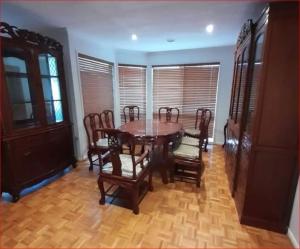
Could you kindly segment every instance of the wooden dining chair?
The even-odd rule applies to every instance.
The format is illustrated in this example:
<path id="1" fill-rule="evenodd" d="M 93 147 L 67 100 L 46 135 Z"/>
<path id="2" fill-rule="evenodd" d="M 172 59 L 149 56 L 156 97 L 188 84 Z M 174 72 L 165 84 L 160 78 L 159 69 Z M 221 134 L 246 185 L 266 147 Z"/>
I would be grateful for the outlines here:
<path id="1" fill-rule="evenodd" d="M 135 146 L 144 142 L 139 140 L 129 133 L 123 132 L 116 129 L 98 129 L 97 131 L 104 135 L 108 140 L 109 150 L 101 160 L 108 160 L 108 163 L 103 163 L 100 169 L 98 181 L 98 185 L 101 193 L 101 198 L 99 202 L 101 205 L 105 205 L 105 196 L 108 194 L 104 187 L 104 182 L 114 185 L 116 185 L 126 190 L 130 196 L 133 213 L 138 215 L 139 209 L 138 205 L 148 190 L 153 191 L 152 182 L 152 170 L 150 158 L 150 153 L 149 148 L 145 150 L 142 155 L 138 156 L 135 155 Z M 130 148 L 130 154 L 122 154 L 122 144 L 128 144 Z M 144 181 L 148 176 L 148 182 Z"/>
<path id="2" fill-rule="evenodd" d="M 115 128 L 114 119 L 114 114 L 112 110 L 105 110 L 100 113 L 101 128 Z"/>
<path id="3" fill-rule="evenodd" d="M 92 171 L 94 165 L 100 166 L 101 160 L 99 160 L 99 157 L 104 153 L 108 151 L 108 143 L 107 139 L 102 136 L 104 135 L 95 132 L 95 130 L 102 128 L 102 124 L 100 114 L 96 113 L 91 113 L 87 115 L 86 115 L 83 120 L 86 133 L 88 142 L 88 150 L 87 154 L 89 162 L 90 163 L 89 170 Z M 98 155 L 96 159 L 92 159 L 94 155 Z M 96 162 L 97 160 L 99 163 L 98 165 Z"/>
<path id="4" fill-rule="evenodd" d="M 160 107 L 159 110 L 159 119 L 160 121 L 164 120 L 168 122 L 178 122 L 179 117 L 179 113 L 180 113 L 179 109 L 175 107 Z M 165 115 L 165 119 L 163 118 L 163 114 Z M 176 118 L 172 118 L 172 116 L 174 117 Z"/>
<path id="5" fill-rule="evenodd" d="M 140 108 L 138 106 L 134 105 L 128 105 L 130 106 L 125 106 L 123 109 L 123 111 L 125 123 L 128 121 L 130 122 L 135 120 L 139 120 Z"/>
<path id="6" fill-rule="evenodd" d="M 208 130 L 209 126 L 212 116 L 212 112 L 208 109 L 202 108 L 198 108 L 196 112 L 195 124 L 195 128 L 193 129 L 185 129 L 185 133 L 183 139 L 183 143 L 189 145 L 198 145 L 199 141 L 198 141 L 200 136 L 201 128 L 201 122 L 204 122 L 205 124 L 202 129 L 206 129 L 201 131 L 203 132 L 202 133 L 204 141 L 203 146 L 204 151 L 207 152 L 208 138 Z"/>
<path id="7" fill-rule="evenodd" d="M 196 186 L 200 188 L 201 178 L 204 171 L 204 164 L 202 158 L 202 148 L 205 136 L 205 132 L 207 123 L 205 123 L 205 119 L 202 118 L 200 121 L 200 134 L 198 138 L 198 144 L 194 145 L 189 145 L 185 144 L 181 141 L 178 147 L 173 150 L 171 154 L 170 179 L 171 182 L 174 182 L 174 179 L 189 180 L 193 180 L 196 182 Z"/>

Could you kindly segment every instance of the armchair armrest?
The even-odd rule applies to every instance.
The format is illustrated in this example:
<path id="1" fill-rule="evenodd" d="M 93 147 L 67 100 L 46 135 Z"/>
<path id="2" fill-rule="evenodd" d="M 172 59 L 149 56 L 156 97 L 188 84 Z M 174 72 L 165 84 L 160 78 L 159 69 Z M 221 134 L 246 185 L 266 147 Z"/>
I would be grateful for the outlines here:
<path id="1" fill-rule="evenodd" d="M 144 153 L 138 158 L 139 159 L 135 161 L 134 165 L 136 168 L 136 165 L 143 163 L 144 159 L 149 155 L 149 149 L 146 149 Z"/>
<path id="2" fill-rule="evenodd" d="M 107 152 L 101 155 L 101 159 L 103 160 L 109 157 L 110 155 L 110 151 L 107 151 Z"/>

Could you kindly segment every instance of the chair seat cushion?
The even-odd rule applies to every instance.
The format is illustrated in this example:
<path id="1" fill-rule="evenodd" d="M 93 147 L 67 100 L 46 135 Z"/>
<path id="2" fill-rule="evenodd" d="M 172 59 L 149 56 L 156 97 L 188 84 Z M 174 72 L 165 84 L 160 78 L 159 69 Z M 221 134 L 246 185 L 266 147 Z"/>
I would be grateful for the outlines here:
<path id="1" fill-rule="evenodd" d="M 191 137 L 185 136 L 184 136 L 182 140 L 182 144 L 193 146 L 199 146 L 199 140 L 200 139 Z"/>
<path id="2" fill-rule="evenodd" d="M 100 139 L 96 142 L 97 147 L 98 146 L 105 147 L 108 147 L 108 138 L 102 138 Z"/>
<path id="3" fill-rule="evenodd" d="M 199 149 L 198 147 L 182 144 L 177 148 L 177 149 L 173 151 L 173 154 L 176 156 L 178 156 L 193 159 L 198 159 L 199 157 Z"/>
<path id="4" fill-rule="evenodd" d="M 200 134 L 200 130 L 196 129 L 185 129 L 185 133 L 189 135 L 195 136 L 199 136 Z"/>
<path id="5" fill-rule="evenodd" d="M 122 172 L 122 176 L 132 178 L 133 176 L 133 168 L 131 155 L 124 154 L 120 154 L 120 158 L 122 166 L 121 165 Z M 103 173 L 112 174 L 113 168 L 112 164 L 110 161 L 103 166 L 102 171 Z M 136 176 L 139 176 L 143 169 L 141 168 L 141 164 L 138 164 L 136 167 Z M 145 157 L 143 165 L 144 167 L 144 168 L 148 166 L 148 161 Z M 137 156 L 135 156 L 135 161 L 137 161 L 139 157 Z"/>

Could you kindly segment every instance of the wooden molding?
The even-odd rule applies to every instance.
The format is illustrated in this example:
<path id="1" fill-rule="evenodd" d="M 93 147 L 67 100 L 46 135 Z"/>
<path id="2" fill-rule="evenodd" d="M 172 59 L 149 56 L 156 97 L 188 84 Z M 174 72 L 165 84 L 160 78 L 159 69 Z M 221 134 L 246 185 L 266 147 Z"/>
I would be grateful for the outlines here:
<path id="1" fill-rule="evenodd" d="M 25 29 L 20 29 L 14 26 L 9 25 L 9 24 L 4 22 L 0 22 L 0 36 L 4 37 L 7 36 L 15 40 L 20 40 L 27 43 L 38 46 L 43 47 L 45 47 L 49 49 L 58 51 L 62 51 L 62 45 L 57 41 L 53 39 L 35 32 L 29 31 Z"/>

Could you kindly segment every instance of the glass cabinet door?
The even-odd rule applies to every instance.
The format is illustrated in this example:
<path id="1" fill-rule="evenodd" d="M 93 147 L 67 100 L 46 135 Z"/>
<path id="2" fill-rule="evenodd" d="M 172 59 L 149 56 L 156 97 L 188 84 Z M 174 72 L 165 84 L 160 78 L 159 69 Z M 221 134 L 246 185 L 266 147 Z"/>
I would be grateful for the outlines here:
<path id="1" fill-rule="evenodd" d="M 244 103 L 244 99 L 247 81 L 248 62 L 249 56 L 249 51 L 247 46 L 243 51 L 241 71 L 241 77 L 239 93 L 237 111 L 237 122 L 240 123 L 241 123 L 242 116 Z"/>
<path id="2" fill-rule="evenodd" d="M 237 61 L 235 61 L 234 66 L 233 80 L 231 93 L 230 108 L 229 115 L 231 120 L 232 119 L 233 119 L 234 102 L 235 92 L 236 84 L 237 84 L 236 80 L 237 70 Z"/>
<path id="3" fill-rule="evenodd" d="M 232 115 L 232 119 L 234 119 L 236 123 L 236 115 L 238 106 L 238 100 L 240 85 L 240 80 L 242 67 L 242 63 L 243 59 L 242 60 L 242 55 L 239 55 L 237 60 L 236 73 L 235 84 L 234 95 L 232 109 L 233 107 Z"/>
<path id="4" fill-rule="evenodd" d="M 245 129 L 248 134 L 250 134 L 252 130 L 254 113 L 255 113 L 257 93 L 258 84 L 260 79 L 261 71 L 263 63 L 262 62 L 262 56 L 264 36 L 264 32 L 263 34 L 258 35 L 255 41 L 255 45 L 254 48 L 255 52 L 254 59 L 253 71 L 251 80 L 250 93 L 248 108 L 247 113 L 247 117 Z"/>
<path id="5" fill-rule="evenodd" d="M 6 87 L 8 92 L 10 105 L 12 113 L 13 128 L 22 128 L 34 126 L 37 124 L 36 104 L 33 87 L 30 81 L 27 64 L 26 60 L 24 58 L 23 51 L 20 49 L 16 51 L 8 49 L 4 49 L 3 54 L 4 76 L 5 74 Z"/>
<path id="6" fill-rule="evenodd" d="M 59 76 L 57 65 L 57 61 L 56 57 L 55 57 L 50 54 L 40 54 L 38 58 L 43 90 L 44 101 L 46 112 L 47 123 L 50 124 L 61 122 L 64 120 L 62 104 L 60 83 Z"/>

